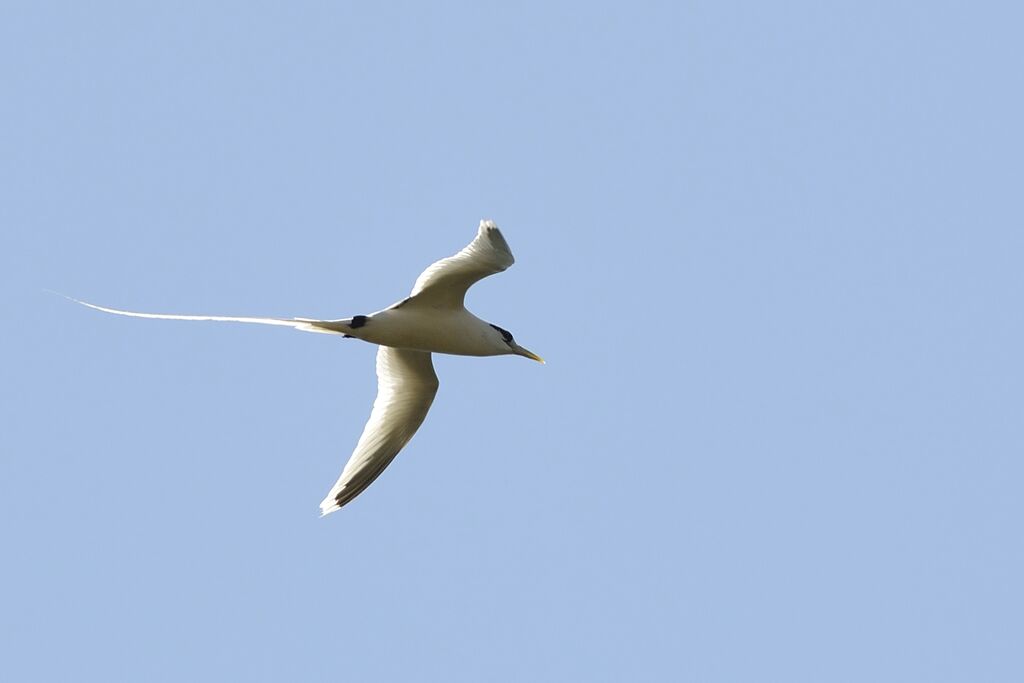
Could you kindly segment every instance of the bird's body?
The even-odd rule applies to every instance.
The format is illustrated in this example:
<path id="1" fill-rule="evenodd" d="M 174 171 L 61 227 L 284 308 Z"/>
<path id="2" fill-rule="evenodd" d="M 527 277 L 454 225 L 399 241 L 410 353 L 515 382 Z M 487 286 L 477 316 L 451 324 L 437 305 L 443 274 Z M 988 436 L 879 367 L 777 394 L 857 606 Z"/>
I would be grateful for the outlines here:
<path id="1" fill-rule="evenodd" d="M 373 482 L 412 437 L 426 416 L 438 387 L 438 380 L 433 368 L 431 353 L 472 356 L 519 355 L 542 362 L 540 357 L 518 345 L 510 333 L 473 315 L 464 306 L 465 291 L 474 283 L 485 276 L 505 270 L 514 262 L 511 252 L 496 225 L 490 221 L 482 221 L 475 239 L 459 253 L 430 265 L 418 278 L 410 297 L 375 313 L 334 320 L 179 315 L 130 312 L 78 301 L 94 309 L 126 316 L 165 319 L 225 321 L 287 326 L 306 331 L 339 334 L 379 345 L 377 360 L 378 392 L 369 420 L 339 479 L 321 504 L 321 514 L 327 514 L 346 504 Z"/>
<path id="2" fill-rule="evenodd" d="M 507 353 L 502 347 L 493 343 L 494 328 L 464 308 L 457 309 L 435 308 L 422 304 L 415 298 L 410 298 L 399 305 L 368 315 L 362 325 L 347 332 L 350 336 L 379 345 L 438 353 L 471 356 L 492 356 Z"/>

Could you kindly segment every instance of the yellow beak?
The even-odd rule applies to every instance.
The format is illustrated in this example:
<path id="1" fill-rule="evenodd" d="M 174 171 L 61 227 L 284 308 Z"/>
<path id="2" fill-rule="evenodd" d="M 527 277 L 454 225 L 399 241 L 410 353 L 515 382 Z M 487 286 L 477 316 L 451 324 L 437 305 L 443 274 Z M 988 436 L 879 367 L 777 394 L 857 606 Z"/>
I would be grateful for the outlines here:
<path id="1" fill-rule="evenodd" d="M 516 354 L 529 358 L 542 364 L 546 364 L 545 360 L 538 355 L 522 347 L 517 344 L 515 347 Z"/>

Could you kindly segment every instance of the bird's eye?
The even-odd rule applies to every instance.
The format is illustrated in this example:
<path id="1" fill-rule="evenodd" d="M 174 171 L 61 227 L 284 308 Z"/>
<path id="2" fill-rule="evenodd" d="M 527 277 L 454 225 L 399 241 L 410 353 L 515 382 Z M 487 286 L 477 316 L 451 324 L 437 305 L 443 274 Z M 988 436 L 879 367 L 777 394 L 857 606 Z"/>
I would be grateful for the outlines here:
<path id="1" fill-rule="evenodd" d="M 513 339 L 513 335 L 509 332 L 498 326 L 493 324 L 490 324 L 491 327 L 498 331 L 502 335 L 503 339 L 506 343 L 511 343 Z"/>

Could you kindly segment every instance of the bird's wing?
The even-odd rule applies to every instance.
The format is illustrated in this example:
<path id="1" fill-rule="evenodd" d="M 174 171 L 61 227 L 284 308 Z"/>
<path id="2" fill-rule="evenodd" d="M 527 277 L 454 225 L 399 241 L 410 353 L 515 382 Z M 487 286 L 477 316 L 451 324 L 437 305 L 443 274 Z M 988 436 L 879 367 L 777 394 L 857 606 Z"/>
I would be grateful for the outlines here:
<path id="1" fill-rule="evenodd" d="M 437 307 L 459 308 L 463 306 L 465 293 L 472 284 L 485 277 L 505 270 L 515 262 L 507 243 L 496 225 L 491 221 L 481 221 L 476 237 L 469 245 L 453 256 L 439 260 L 427 268 L 418 278 L 412 291 L 411 297 L 422 303 Z"/>
<path id="2" fill-rule="evenodd" d="M 353 499 L 377 478 L 413 436 L 425 418 L 438 388 L 438 382 L 429 352 L 379 346 L 377 358 L 378 393 L 368 421 L 358 442 L 340 477 L 320 505 L 321 514 L 325 515 L 338 509 Z"/>
<path id="3" fill-rule="evenodd" d="M 349 329 L 348 325 L 349 319 L 337 320 L 322 320 L 302 318 L 231 317 L 227 316 L 188 315 L 135 312 L 104 307 L 62 295 L 70 300 L 90 308 L 104 312 L 125 316 L 142 318 L 201 321 L 238 322 L 286 326 L 305 331 L 325 333 L 344 334 Z"/>

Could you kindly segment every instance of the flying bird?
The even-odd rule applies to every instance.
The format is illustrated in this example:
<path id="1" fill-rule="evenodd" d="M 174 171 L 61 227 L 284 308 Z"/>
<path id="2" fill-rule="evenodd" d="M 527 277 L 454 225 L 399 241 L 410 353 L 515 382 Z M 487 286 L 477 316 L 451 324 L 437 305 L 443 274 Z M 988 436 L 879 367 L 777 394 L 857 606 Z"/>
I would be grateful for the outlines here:
<path id="1" fill-rule="evenodd" d="M 464 297 L 469 287 L 483 278 L 505 270 L 515 262 L 511 250 L 494 221 L 483 220 L 473 241 L 458 253 L 431 264 L 417 279 L 409 297 L 377 312 L 335 320 L 159 314 L 114 309 L 74 299 L 78 303 L 103 312 L 141 318 L 252 323 L 292 327 L 304 331 L 335 334 L 377 344 L 376 370 L 379 390 L 368 421 L 342 473 L 320 505 L 321 515 L 326 515 L 349 503 L 377 478 L 415 434 L 425 418 L 439 385 L 430 354 L 437 353 L 472 356 L 518 355 L 543 363 L 544 359 L 518 344 L 509 331 L 476 317 L 465 308 Z"/>

